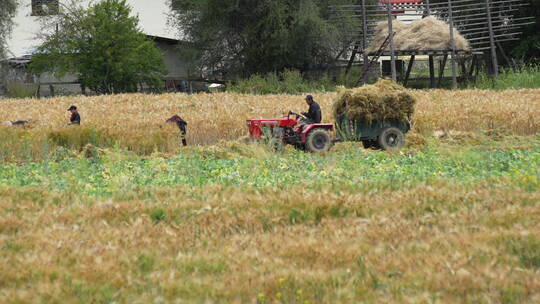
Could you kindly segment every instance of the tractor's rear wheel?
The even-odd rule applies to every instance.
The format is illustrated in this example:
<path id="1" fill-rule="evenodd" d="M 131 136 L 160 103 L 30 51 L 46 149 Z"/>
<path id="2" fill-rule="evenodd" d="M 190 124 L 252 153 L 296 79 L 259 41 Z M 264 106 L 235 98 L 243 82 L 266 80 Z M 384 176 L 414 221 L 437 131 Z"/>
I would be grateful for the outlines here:
<path id="1" fill-rule="evenodd" d="M 397 128 L 391 127 L 382 131 L 377 141 L 379 146 L 384 150 L 396 150 L 401 148 L 405 143 L 405 138 L 403 132 Z"/>
<path id="2" fill-rule="evenodd" d="M 306 150 L 310 152 L 317 153 L 329 151 L 332 145 L 331 137 L 328 131 L 318 128 L 320 129 L 315 129 L 309 132 L 307 136 L 306 145 Z"/>

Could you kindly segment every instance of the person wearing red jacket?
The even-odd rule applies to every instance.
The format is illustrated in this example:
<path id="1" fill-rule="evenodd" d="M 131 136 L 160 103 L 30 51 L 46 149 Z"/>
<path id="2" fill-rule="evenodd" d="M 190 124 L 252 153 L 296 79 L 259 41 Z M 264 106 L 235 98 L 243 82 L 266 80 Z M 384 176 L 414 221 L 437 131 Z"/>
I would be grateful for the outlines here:
<path id="1" fill-rule="evenodd" d="M 76 106 L 73 105 L 69 107 L 68 111 L 71 112 L 70 123 L 69 121 L 68 125 L 80 125 L 81 119 Z"/>

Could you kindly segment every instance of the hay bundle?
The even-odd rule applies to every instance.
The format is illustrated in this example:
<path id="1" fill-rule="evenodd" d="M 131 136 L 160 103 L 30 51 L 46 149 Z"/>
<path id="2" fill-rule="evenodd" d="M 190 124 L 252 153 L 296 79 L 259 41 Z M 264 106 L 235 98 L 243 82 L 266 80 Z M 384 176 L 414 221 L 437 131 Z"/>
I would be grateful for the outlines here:
<path id="1" fill-rule="evenodd" d="M 408 24 L 401 21 L 393 20 L 393 30 L 396 34 L 394 37 L 394 46 L 395 50 L 447 50 L 451 49 L 449 24 L 433 17 L 427 17 Z M 385 20 L 376 25 L 374 38 L 367 50 L 369 54 L 376 52 L 381 46 L 388 35 L 388 24 Z M 467 51 L 471 49 L 469 43 L 455 28 L 454 35 L 456 50 L 462 50 Z"/>
<path id="2" fill-rule="evenodd" d="M 405 88 L 391 80 L 385 79 L 381 79 L 373 85 L 365 85 L 361 87 L 353 89 L 345 89 L 343 88 L 339 90 L 337 99 L 334 103 L 334 112 L 336 119 L 343 115 L 352 120 L 360 120 L 368 122 L 390 119 L 396 119 L 402 121 L 410 121 L 414 112 L 414 107 L 416 103 L 415 99 Z"/>

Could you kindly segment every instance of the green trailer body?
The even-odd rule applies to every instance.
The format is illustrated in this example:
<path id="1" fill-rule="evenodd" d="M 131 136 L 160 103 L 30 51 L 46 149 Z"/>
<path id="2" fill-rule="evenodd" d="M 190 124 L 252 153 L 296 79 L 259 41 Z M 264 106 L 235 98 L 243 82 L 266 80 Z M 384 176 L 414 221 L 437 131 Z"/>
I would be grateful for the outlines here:
<path id="1" fill-rule="evenodd" d="M 361 141 L 364 145 L 364 147 L 369 148 L 396 149 L 400 148 L 405 142 L 404 134 L 408 132 L 411 128 L 411 123 L 394 119 L 390 119 L 382 121 L 373 121 L 369 122 L 357 120 L 349 120 L 344 114 L 336 119 L 336 136 L 339 141 Z"/>

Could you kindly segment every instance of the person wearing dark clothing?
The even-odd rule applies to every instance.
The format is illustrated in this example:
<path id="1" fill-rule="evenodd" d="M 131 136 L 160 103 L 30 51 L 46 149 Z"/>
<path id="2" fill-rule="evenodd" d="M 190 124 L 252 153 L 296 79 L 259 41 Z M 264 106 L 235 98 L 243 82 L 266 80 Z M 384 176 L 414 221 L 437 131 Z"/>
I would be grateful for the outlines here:
<path id="1" fill-rule="evenodd" d="M 8 121 L 2 122 L 2 125 L 11 126 L 16 126 L 23 127 L 23 128 L 30 124 L 31 121 L 29 120 L 18 120 L 16 121 Z"/>
<path id="2" fill-rule="evenodd" d="M 308 120 L 308 124 L 313 124 L 320 123 L 322 119 L 322 116 L 321 109 L 318 103 L 314 101 L 312 96 L 308 95 L 305 100 L 307 101 L 305 102 L 309 105 L 309 109 L 308 112 L 303 112 L 302 115 L 304 115 Z"/>
<path id="3" fill-rule="evenodd" d="M 10 123 L 14 126 L 23 126 L 29 124 L 29 121 L 27 120 L 17 120 L 19 121 L 14 121 Z"/>
<path id="4" fill-rule="evenodd" d="M 71 111 L 70 123 L 67 124 L 69 125 L 80 125 L 80 123 L 81 119 L 76 106 L 72 105 L 68 110 L 70 113 Z"/>
<path id="5" fill-rule="evenodd" d="M 176 123 L 180 131 L 182 145 L 185 146 L 187 146 L 186 136 L 187 132 L 187 122 L 183 120 L 180 116 L 176 115 L 175 115 L 165 121 L 168 123 Z"/>

